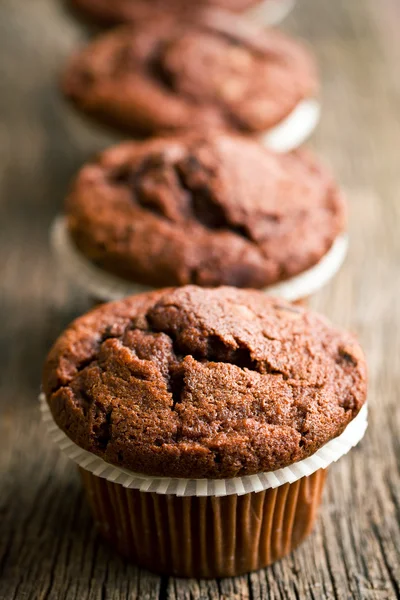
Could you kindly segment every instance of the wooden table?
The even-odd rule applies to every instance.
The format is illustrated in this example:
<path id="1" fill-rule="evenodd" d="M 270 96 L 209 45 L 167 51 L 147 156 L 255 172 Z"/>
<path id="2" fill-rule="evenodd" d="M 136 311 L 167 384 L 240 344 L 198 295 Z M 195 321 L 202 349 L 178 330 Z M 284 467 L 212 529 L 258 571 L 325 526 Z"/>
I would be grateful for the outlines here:
<path id="1" fill-rule="evenodd" d="M 320 519 L 313 535 L 295 554 L 266 570 L 233 580 L 202 582 L 160 578 L 123 563 L 97 536 L 84 501 L 75 469 L 49 442 L 40 423 L 37 403 L 41 366 L 48 347 L 67 323 L 87 308 L 86 301 L 67 287 L 52 261 L 47 242 L 48 226 L 60 209 L 71 176 L 88 156 L 111 140 L 83 124 L 65 108 L 56 91 L 56 79 L 62 62 L 84 33 L 63 11 L 58 0 L 0 0 L 0 298 L 1 408 L 0 431 L 0 600 L 31 599 L 204 599 L 392 599 L 400 596 L 400 483 L 399 473 L 400 435 L 400 283 L 400 4 L 398 0 L 301 0 L 294 14 L 285 22 L 285 29 L 308 39 L 317 53 L 322 72 L 323 118 L 313 143 L 334 169 L 347 194 L 350 206 L 351 246 L 348 262 L 335 283 L 318 296 L 314 305 L 338 323 L 357 331 L 367 352 L 370 366 L 370 430 L 361 445 L 331 470 Z"/>

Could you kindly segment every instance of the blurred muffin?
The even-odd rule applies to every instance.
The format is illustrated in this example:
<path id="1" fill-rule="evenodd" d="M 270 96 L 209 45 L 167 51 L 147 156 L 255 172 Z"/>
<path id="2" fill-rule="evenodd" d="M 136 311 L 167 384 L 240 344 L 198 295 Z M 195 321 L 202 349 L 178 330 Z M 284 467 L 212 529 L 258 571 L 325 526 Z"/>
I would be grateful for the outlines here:
<path id="1" fill-rule="evenodd" d="M 328 442 L 338 438 L 358 415 L 366 399 L 366 364 L 360 347 L 351 335 L 334 329 L 324 318 L 258 292 L 231 288 L 207 289 L 191 286 L 145 294 L 103 306 L 78 319 L 61 335 L 48 356 L 43 375 L 43 387 L 54 422 L 78 447 L 89 452 L 83 478 L 99 528 L 117 549 L 144 567 L 174 575 L 203 577 L 230 576 L 265 566 L 290 551 L 310 531 L 320 499 L 325 473 L 316 454 L 324 449 L 325 463 L 337 459 Z M 214 491 L 201 498 L 189 490 L 187 498 L 168 493 L 169 484 L 188 485 L 186 478 L 216 485 L 221 479 L 242 484 L 242 496 Z M 118 483 L 119 474 L 133 480 L 136 473 L 142 474 L 149 490 L 154 478 L 166 478 L 158 494 L 128 489 Z M 249 491 L 262 472 L 279 474 L 275 490 Z M 118 469 L 100 470 L 97 456 Z M 311 456 L 314 470 L 304 471 Z"/>
<path id="2" fill-rule="evenodd" d="M 72 280 L 100 299 L 113 300 L 149 288 L 190 284 L 205 286 L 229 285 L 265 289 L 294 301 L 307 296 L 326 283 L 335 273 L 344 258 L 346 221 L 344 201 L 332 176 L 305 150 L 285 154 L 274 153 L 246 138 L 221 134 L 192 134 L 184 136 L 121 144 L 104 152 L 82 169 L 74 183 L 66 205 L 66 219 L 58 220 L 53 231 L 53 244 L 61 265 Z"/>
<path id="3" fill-rule="evenodd" d="M 68 4 L 80 15 L 91 21 L 103 26 L 110 26 L 143 19 L 151 20 L 161 12 L 167 11 L 187 18 L 191 20 L 196 19 L 196 13 L 207 8 L 216 8 L 252 16 L 255 8 L 258 21 L 267 24 L 275 24 L 283 18 L 294 4 L 293 0 L 197 0 L 193 3 L 185 0 L 69 0 Z"/>
<path id="4" fill-rule="evenodd" d="M 318 114 L 315 98 L 318 86 L 314 61 L 302 45 L 275 31 L 265 31 L 222 13 L 216 13 L 211 19 L 208 12 L 200 22 L 188 24 L 184 20 L 165 15 L 151 21 L 140 22 L 111 31 L 101 36 L 75 55 L 69 63 L 62 78 L 62 89 L 65 96 L 80 112 L 123 133 L 144 136 L 162 132 L 180 132 L 195 128 L 221 128 L 265 139 L 267 143 L 281 131 L 284 140 L 272 139 L 275 148 L 284 150 L 302 142 L 315 126 Z"/>

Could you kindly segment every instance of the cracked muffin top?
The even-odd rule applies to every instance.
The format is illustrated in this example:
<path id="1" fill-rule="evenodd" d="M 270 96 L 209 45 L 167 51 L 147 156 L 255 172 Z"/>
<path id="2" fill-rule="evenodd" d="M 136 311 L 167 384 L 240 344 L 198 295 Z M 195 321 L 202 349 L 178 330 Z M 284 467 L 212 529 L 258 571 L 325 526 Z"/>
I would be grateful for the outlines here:
<path id="1" fill-rule="evenodd" d="M 366 400 L 366 365 L 360 346 L 351 335 L 335 329 L 323 318 L 286 302 L 265 296 L 262 292 L 232 288 L 206 289 L 193 286 L 146 293 L 102 306 L 75 321 L 60 337 L 50 352 L 44 369 L 43 386 L 55 422 L 79 446 L 118 466 L 149 475 L 196 478 L 217 478 L 259 473 L 287 466 L 312 454 L 331 439 L 339 435 L 357 414 Z"/>
<path id="2" fill-rule="evenodd" d="M 246 138 L 216 134 L 193 134 L 182 137 L 121 144 L 99 155 L 94 162 L 85 166 L 78 176 L 67 202 L 67 224 L 72 240 L 85 257 L 105 270 L 133 282 L 158 287 L 192 284 L 206 286 L 233 285 L 239 287 L 263 288 L 302 272 L 316 264 L 331 247 L 336 238 L 345 228 L 345 211 L 342 197 L 330 175 L 304 150 L 284 155 L 275 153 Z"/>
<path id="3" fill-rule="evenodd" d="M 253 134 L 262 133 L 284 120 L 303 99 L 313 97 L 318 89 L 314 61 L 302 45 L 275 31 L 261 29 L 223 12 L 205 12 L 202 18 L 193 23 L 167 15 L 118 28 L 101 36 L 75 55 L 67 66 L 62 79 L 62 92 L 78 109 L 99 121 L 128 133 L 148 135 L 158 132 L 177 132 L 195 128 L 214 127 Z"/>
<path id="4" fill-rule="evenodd" d="M 194 3 L 187 0 L 74 0 L 69 0 L 69 4 L 80 13 L 84 16 L 102 25 L 115 25 L 138 20 L 139 19 L 151 19 L 158 15 L 167 11 L 174 14 L 183 15 L 192 20 L 195 18 L 196 11 L 211 7 L 236 12 L 246 11 L 254 6 L 260 4 L 260 0 L 198 0 Z"/>

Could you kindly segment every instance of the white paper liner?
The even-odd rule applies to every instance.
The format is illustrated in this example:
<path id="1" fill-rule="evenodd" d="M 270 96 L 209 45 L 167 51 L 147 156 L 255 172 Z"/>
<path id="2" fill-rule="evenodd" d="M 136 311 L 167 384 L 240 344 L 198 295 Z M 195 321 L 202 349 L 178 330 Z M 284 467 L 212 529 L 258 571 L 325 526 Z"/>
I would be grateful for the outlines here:
<path id="1" fill-rule="evenodd" d="M 271 150 L 282 153 L 291 151 L 299 147 L 310 137 L 317 125 L 320 119 L 321 110 L 320 103 L 315 99 L 307 99 L 300 102 L 290 115 L 280 123 L 259 136 L 260 142 Z"/>
<path id="2" fill-rule="evenodd" d="M 79 288 L 93 296 L 100 301 L 112 301 L 121 299 L 127 296 L 153 290 L 154 288 L 128 281 L 107 272 L 92 263 L 77 249 L 68 232 L 65 218 L 60 216 L 53 223 L 50 234 L 50 242 L 60 267 L 71 282 Z"/>
<path id="3" fill-rule="evenodd" d="M 125 280 L 108 273 L 93 264 L 77 249 L 68 232 L 65 218 L 61 216 L 54 221 L 50 235 L 52 247 L 60 267 L 71 282 L 84 291 L 100 301 L 111 301 L 118 300 L 131 295 L 153 290 L 154 288 Z M 346 256 L 348 245 L 348 234 L 342 234 L 336 240 L 328 252 L 317 265 L 295 277 L 264 289 L 266 293 L 292 301 L 300 300 L 314 293 L 329 282 L 340 268 Z"/>
<path id="4" fill-rule="evenodd" d="M 262 3 L 244 13 L 245 17 L 250 19 L 254 23 L 262 25 L 273 26 L 279 24 L 292 10 L 295 4 L 295 0 L 264 0 Z"/>
<path id="5" fill-rule="evenodd" d="M 340 269 L 346 257 L 349 243 L 347 234 L 341 234 L 336 240 L 326 255 L 315 266 L 304 272 L 290 279 L 269 287 L 264 290 L 270 295 L 281 297 L 289 301 L 294 301 L 305 298 L 315 293 L 328 283 Z"/>
<path id="6" fill-rule="evenodd" d="M 317 470 L 326 468 L 346 454 L 362 439 L 366 431 L 368 423 L 368 407 L 364 405 L 355 419 L 351 421 L 342 434 L 325 445 L 310 457 L 286 467 L 275 471 L 226 479 L 196 479 L 157 477 L 151 477 L 114 466 L 106 462 L 99 457 L 78 446 L 56 425 L 43 393 L 39 398 L 42 417 L 50 437 L 59 447 L 65 455 L 81 467 L 95 475 L 114 483 L 120 484 L 126 488 L 135 489 L 145 492 L 152 492 L 180 496 L 213 496 L 242 495 L 247 493 L 263 491 L 272 488 L 276 488 L 286 483 L 292 483 L 303 477 L 311 475 Z"/>

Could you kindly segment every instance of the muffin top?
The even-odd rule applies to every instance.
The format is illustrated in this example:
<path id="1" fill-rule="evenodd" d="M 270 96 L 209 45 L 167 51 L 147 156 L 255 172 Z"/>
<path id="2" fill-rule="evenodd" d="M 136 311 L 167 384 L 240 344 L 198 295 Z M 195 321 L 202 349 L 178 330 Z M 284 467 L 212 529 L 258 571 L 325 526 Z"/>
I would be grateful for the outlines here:
<path id="1" fill-rule="evenodd" d="M 360 346 L 351 335 L 335 329 L 323 318 L 286 302 L 267 297 L 262 292 L 232 288 L 206 289 L 188 285 L 182 288 L 159 290 L 102 306 L 75 321 L 60 337 L 50 352 L 44 370 L 43 387 L 56 424 L 79 446 L 118 466 L 149 475 L 196 478 L 217 478 L 260 473 L 284 467 L 309 456 L 341 433 L 360 410 L 366 398 L 366 365 Z"/>
<path id="2" fill-rule="evenodd" d="M 175 132 L 194 128 L 215 127 L 254 134 L 263 132 L 285 119 L 302 100 L 315 94 L 317 87 L 314 61 L 303 47 L 280 33 L 244 23 L 238 18 L 218 11 L 204 13 L 203 18 L 194 23 L 165 14 L 151 20 L 139 21 L 104 34 L 75 55 L 69 63 L 63 76 L 62 87 L 65 96 L 81 111 L 106 124 L 128 132 L 147 134 L 162 131 Z"/>
<path id="3" fill-rule="evenodd" d="M 100 154 L 94 162 L 84 167 L 78 176 L 67 202 L 67 223 L 73 242 L 86 257 L 105 270 L 131 281 L 154 287 L 193 284 L 205 286 L 230 285 L 241 287 L 262 288 L 295 275 L 316 264 L 332 245 L 345 226 L 345 212 L 343 200 L 330 175 L 304 150 L 288 154 L 277 154 L 246 138 L 219 134 L 192 134 L 181 137 L 155 139 L 146 142 L 124 143 Z"/>
<path id="4" fill-rule="evenodd" d="M 247 10 L 260 3 L 260 0 L 197 0 L 193 2 L 186 0 L 69 0 L 69 4 L 85 16 L 103 25 L 113 25 L 133 21 L 140 19 L 152 19 L 160 13 L 166 11 L 180 15 L 186 15 L 190 20 L 194 18 L 194 13 L 200 9 L 214 7 L 235 12 L 239 12 Z"/>

